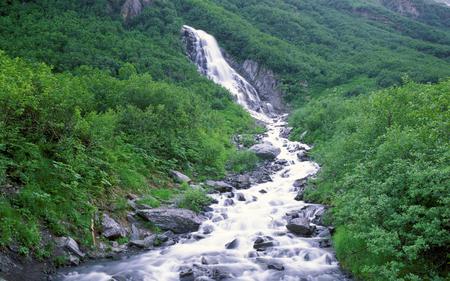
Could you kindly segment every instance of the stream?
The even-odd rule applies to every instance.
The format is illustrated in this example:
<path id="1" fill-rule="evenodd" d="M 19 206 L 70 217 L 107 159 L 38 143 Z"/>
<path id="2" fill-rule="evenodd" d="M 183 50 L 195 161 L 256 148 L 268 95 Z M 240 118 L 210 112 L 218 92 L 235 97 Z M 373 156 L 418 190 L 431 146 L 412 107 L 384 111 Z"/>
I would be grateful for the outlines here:
<path id="1" fill-rule="evenodd" d="M 286 125 L 286 115 L 278 115 L 272 111 L 270 105 L 261 102 L 255 89 L 226 62 L 215 39 L 205 32 L 185 25 L 183 31 L 190 41 L 189 57 L 198 67 L 200 72 L 212 80 L 228 89 L 251 115 L 266 125 L 267 131 L 262 140 L 281 150 L 274 163 L 281 163 L 280 168 L 270 176 L 272 181 L 252 185 L 249 189 L 234 190 L 230 193 L 215 194 L 211 195 L 217 200 L 206 214 L 207 219 L 203 222 L 198 231 L 174 245 L 153 250 L 119 261 L 108 261 L 69 269 L 57 280 L 66 281 L 152 281 L 191 280 L 196 281 L 219 280 L 263 281 L 267 280 L 304 281 L 349 280 L 341 270 L 329 243 L 330 233 L 328 228 L 320 225 L 324 207 L 295 200 L 298 189 L 294 186 L 297 180 L 306 178 L 315 174 L 319 168 L 316 163 L 298 158 L 297 152 L 309 150 L 308 145 L 290 141 L 282 135 Z M 297 235 L 288 230 L 286 226 L 292 218 L 304 218 L 310 223 L 311 231 L 308 235 Z"/>

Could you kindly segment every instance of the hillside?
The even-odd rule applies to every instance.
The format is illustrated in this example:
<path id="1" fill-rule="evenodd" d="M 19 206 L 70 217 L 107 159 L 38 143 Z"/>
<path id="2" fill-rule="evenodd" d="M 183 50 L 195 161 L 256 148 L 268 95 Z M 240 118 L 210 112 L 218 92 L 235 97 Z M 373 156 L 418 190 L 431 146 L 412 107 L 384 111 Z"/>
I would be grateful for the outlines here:
<path id="1" fill-rule="evenodd" d="M 270 76 L 267 95 L 281 95 L 285 105 L 279 107 L 291 112 L 292 139 L 316 145 L 311 155 L 324 168 L 315 181 L 311 181 L 304 198 L 333 206 L 328 218 L 337 228 L 334 242 L 338 258 L 346 270 L 365 280 L 445 280 L 449 266 L 444 262 L 449 249 L 447 197 L 448 193 L 448 121 L 450 62 L 450 10 L 448 1 L 402 0 L 139 0 L 28 1 L 11 0 L 0 4 L 0 251 L 5 254 L 65 264 L 53 256 L 53 236 L 72 236 L 85 248 L 94 248 L 93 228 L 98 213 L 108 212 L 119 221 L 125 221 L 129 207 L 125 198 L 136 195 L 157 206 L 176 199 L 194 210 L 208 204 L 204 192 L 191 194 L 185 185 L 177 185 L 169 171 L 179 170 L 197 181 L 222 178 L 232 172 L 242 173 L 256 167 L 258 160 L 253 153 L 236 149 L 236 134 L 247 148 L 255 142 L 254 135 L 262 131 L 246 111 L 236 104 L 228 91 L 202 76 L 187 55 L 181 32 L 183 24 L 204 30 L 215 37 L 230 63 L 243 73 L 248 65 L 256 66 L 260 85 Z M 368 189 L 375 198 L 364 197 Z M 158 198 L 159 191 L 167 195 Z"/>

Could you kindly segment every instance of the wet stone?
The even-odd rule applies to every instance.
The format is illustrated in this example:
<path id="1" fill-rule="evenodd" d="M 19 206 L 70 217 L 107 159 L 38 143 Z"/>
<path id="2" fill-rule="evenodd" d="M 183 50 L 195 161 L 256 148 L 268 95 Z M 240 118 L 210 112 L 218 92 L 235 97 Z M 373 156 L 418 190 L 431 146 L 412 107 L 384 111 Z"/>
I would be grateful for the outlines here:
<path id="1" fill-rule="evenodd" d="M 243 193 L 237 193 L 236 196 L 238 201 L 246 201 L 246 199 Z"/>
<path id="2" fill-rule="evenodd" d="M 239 244 L 239 240 L 237 239 L 235 239 L 225 245 L 225 248 L 228 249 L 234 249 L 238 248 Z"/>
<path id="3" fill-rule="evenodd" d="M 268 192 L 266 190 L 262 189 L 258 191 L 260 192 L 258 193 L 265 194 Z"/>
<path id="4" fill-rule="evenodd" d="M 234 205 L 234 203 L 233 199 L 229 198 L 227 199 L 225 199 L 224 202 L 224 206 L 229 206 Z"/>

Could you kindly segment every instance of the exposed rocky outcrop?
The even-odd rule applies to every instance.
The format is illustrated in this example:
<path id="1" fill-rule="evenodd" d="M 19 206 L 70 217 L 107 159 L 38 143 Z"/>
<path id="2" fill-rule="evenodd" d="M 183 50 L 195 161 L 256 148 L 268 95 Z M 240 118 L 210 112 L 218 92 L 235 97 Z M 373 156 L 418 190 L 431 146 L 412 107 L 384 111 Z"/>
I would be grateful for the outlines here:
<path id="1" fill-rule="evenodd" d="M 121 14 L 124 19 L 124 20 L 128 20 L 139 15 L 143 10 L 146 6 L 150 5 L 153 1 L 154 0 L 126 0 L 124 4 L 122 5 Z"/>
<path id="2" fill-rule="evenodd" d="M 103 214 L 102 220 L 103 236 L 108 239 L 112 239 L 111 240 L 127 236 L 127 230 L 119 224 L 107 214 Z"/>
<path id="3" fill-rule="evenodd" d="M 240 64 L 233 60 L 230 56 L 226 54 L 226 58 L 230 65 L 238 71 L 258 92 L 259 96 L 263 102 L 271 104 L 272 108 L 275 113 L 281 113 L 285 111 L 286 107 L 283 101 L 283 94 L 279 88 L 279 84 L 274 73 L 270 70 L 261 65 L 257 62 L 249 59 Z"/>
<path id="4" fill-rule="evenodd" d="M 388 0 L 379 0 L 383 5 L 392 10 L 403 15 L 413 16 L 414 17 L 418 17 L 420 14 L 418 9 L 413 1 L 409 0 L 394 0 L 396 1 Z"/>

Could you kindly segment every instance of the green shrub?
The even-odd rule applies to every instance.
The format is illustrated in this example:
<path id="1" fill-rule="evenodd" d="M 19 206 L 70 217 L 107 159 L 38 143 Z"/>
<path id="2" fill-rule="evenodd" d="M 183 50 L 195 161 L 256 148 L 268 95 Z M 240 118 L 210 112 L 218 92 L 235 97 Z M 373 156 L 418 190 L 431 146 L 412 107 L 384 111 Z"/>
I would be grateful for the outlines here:
<path id="1" fill-rule="evenodd" d="M 243 172 L 250 171 L 256 168 L 260 160 L 253 151 L 245 150 L 243 151 L 237 151 L 232 153 L 229 157 L 229 159 L 227 163 L 227 166 L 229 170 L 237 173 L 241 173 Z"/>
<path id="2" fill-rule="evenodd" d="M 304 127 L 310 130 L 311 141 L 318 139 L 312 153 L 322 167 L 314 183 L 317 188 L 306 190 L 305 199 L 327 203 L 333 206 L 332 213 L 333 222 L 337 227 L 334 243 L 341 264 L 363 280 L 443 280 L 447 274 L 446 261 L 450 243 L 448 220 L 450 213 L 448 206 L 450 196 L 449 183 L 449 133 L 450 80 L 433 85 L 425 85 L 404 81 L 406 85 L 352 98 L 334 96 L 331 100 L 321 99 L 310 103 L 291 120 L 297 128 Z M 305 112 L 317 112 L 311 116 Z"/>
<path id="3" fill-rule="evenodd" d="M 181 208 L 189 209 L 193 211 L 198 213 L 201 212 L 204 207 L 209 205 L 212 201 L 212 199 L 208 196 L 204 190 L 197 188 L 193 189 L 191 188 L 181 195 L 177 204 L 178 207 Z"/>

